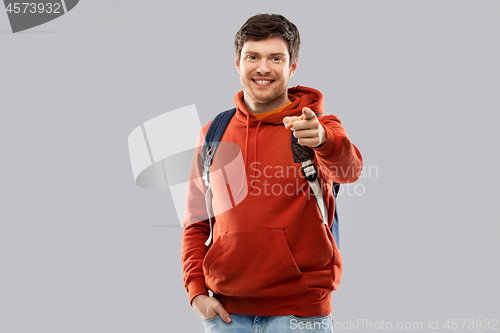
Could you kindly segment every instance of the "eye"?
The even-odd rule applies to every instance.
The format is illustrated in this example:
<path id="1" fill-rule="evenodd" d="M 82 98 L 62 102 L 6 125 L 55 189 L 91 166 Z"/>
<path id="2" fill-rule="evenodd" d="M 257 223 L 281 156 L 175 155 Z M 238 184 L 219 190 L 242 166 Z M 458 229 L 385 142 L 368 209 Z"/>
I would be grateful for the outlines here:
<path id="1" fill-rule="evenodd" d="M 273 61 L 277 62 L 281 62 L 282 60 L 282 58 L 280 57 L 275 57 L 274 56 Z"/>
<path id="2" fill-rule="evenodd" d="M 247 58 L 249 60 L 257 60 L 257 57 L 253 55 L 248 55 Z"/>

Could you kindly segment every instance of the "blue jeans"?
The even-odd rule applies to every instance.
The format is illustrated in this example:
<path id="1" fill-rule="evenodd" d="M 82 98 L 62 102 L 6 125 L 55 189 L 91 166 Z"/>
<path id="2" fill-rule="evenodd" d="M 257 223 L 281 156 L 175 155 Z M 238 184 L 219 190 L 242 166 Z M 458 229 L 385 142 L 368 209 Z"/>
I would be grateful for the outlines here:
<path id="1" fill-rule="evenodd" d="M 202 320 L 205 329 L 205 333 L 297 333 L 334 333 L 334 323 L 331 314 L 318 317 L 299 317 L 291 315 L 279 316 L 256 316 L 236 314 L 230 313 L 232 321 L 229 323 L 224 322 L 220 315 Z"/>

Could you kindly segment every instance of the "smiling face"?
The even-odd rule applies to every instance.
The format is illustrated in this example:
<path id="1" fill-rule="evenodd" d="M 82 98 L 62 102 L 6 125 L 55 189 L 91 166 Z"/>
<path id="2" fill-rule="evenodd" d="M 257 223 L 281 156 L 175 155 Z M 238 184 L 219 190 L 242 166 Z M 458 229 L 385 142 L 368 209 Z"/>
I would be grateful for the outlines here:
<path id="1" fill-rule="evenodd" d="M 250 111 L 254 113 L 262 113 L 274 110 L 283 106 L 289 102 L 287 91 L 289 78 L 297 68 L 298 64 L 297 58 L 291 65 L 286 41 L 280 37 L 272 37 L 263 40 L 257 41 L 250 40 L 245 43 L 241 51 L 241 58 L 236 57 L 235 61 L 244 93 L 244 100 L 245 104 Z"/>

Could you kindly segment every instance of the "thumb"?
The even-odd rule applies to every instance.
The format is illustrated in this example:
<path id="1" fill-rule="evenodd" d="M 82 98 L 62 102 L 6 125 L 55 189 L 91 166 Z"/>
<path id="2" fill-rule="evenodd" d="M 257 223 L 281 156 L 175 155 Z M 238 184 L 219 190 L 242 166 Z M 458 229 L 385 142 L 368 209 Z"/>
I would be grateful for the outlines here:
<path id="1" fill-rule="evenodd" d="M 315 118 L 316 116 L 315 114 L 310 108 L 304 107 L 302 111 L 303 114 L 305 118 L 305 120 L 307 120 Z"/>
<path id="2" fill-rule="evenodd" d="M 230 323 L 231 322 L 231 318 L 229 314 L 222 305 L 222 304 L 219 303 L 218 305 L 214 307 L 214 309 L 226 323 Z"/>

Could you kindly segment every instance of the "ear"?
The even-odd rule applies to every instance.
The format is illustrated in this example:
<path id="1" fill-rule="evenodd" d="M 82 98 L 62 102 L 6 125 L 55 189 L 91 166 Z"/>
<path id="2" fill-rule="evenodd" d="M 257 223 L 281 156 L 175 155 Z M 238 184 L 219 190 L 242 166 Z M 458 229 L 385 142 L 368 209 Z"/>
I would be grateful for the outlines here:
<path id="1" fill-rule="evenodd" d="M 235 56 L 235 65 L 238 72 L 238 73 L 240 72 L 239 67 L 240 67 L 239 65 L 239 61 L 237 53 Z"/>
<path id="2" fill-rule="evenodd" d="M 298 67 L 298 58 L 295 58 L 295 59 L 291 66 L 290 67 L 290 76 L 292 76 L 294 74 Z"/>

